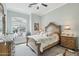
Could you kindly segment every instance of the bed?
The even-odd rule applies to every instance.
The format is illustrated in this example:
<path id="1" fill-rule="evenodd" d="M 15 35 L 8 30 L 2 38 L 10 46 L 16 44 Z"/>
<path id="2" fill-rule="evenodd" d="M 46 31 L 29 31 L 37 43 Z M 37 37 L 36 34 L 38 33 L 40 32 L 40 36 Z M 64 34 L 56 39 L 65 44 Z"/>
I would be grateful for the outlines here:
<path id="1" fill-rule="evenodd" d="M 30 47 L 32 50 L 33 51 L 38 55 L 42 55 L 40 54 L 42 53 L 46 50 L 58 44 L 59 44 L 61 31 L 61 26 L 56 24 L 52 22 L 48 24 L 45 28 L 45 32 L 41 34 L 41 32 L 39 35 L 35 35 L 27 36 L 26 43 L 26 45 Z"/>

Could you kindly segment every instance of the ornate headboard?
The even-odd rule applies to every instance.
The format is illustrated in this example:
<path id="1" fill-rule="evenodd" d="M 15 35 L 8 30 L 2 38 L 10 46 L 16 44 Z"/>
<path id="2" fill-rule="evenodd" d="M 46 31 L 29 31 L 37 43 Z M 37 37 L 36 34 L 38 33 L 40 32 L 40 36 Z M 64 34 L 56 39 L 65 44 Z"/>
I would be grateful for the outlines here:
<path id="1" fill-rule="evenodd" d="M 52 31 L 50 32 L 54 33 L 54 32 L 59 34 L 60 37 L 61 31 L 61 26 L 54 23 L 55 22 L 51 22 L 45 27 L 45 31 L 48 31 L 50 27 Z"/>

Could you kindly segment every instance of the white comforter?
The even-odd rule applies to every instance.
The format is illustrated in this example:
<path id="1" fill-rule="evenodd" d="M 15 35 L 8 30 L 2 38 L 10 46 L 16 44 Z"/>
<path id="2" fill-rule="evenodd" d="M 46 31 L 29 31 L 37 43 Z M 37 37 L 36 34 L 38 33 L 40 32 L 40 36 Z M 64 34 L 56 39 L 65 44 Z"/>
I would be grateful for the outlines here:
<path id="1" fill-rule="evenodd" d="M 37 35 L 31 35 L 33 36 L 29 36 L 29 38 L 32 38 L 36 41 L 41 43 L 40 51 L 43 52 L 43 48 L 49 45 L 50 44 L 57 42 L 59 39 L 58 35 L 51 36 L 47 36 Z"/>

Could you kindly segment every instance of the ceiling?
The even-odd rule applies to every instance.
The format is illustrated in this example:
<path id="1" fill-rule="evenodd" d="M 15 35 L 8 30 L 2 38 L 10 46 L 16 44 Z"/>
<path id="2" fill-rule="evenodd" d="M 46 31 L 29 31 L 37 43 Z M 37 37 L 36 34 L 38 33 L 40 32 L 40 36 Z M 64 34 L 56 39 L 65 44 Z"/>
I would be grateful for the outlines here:
<path id="1" fill-rule="evenodd" d="M 8 10 L 10 10 L 23 13 L 28 14 L 33 13 L 41 16 L 42 15 L 43 15 L 51 11 L 56 9 L 57 8 L 61 7 L 62 6 L 66 4 L 64 3 L 44 3 L 48 5 L 47 7 L 41 6 L 41 4 L 39 10 L 36 9 L 37 5 L 36 5 L 31 8 L 30 8 L 27 6 L 31 3 L 6 3 L 6 6 Z"/>

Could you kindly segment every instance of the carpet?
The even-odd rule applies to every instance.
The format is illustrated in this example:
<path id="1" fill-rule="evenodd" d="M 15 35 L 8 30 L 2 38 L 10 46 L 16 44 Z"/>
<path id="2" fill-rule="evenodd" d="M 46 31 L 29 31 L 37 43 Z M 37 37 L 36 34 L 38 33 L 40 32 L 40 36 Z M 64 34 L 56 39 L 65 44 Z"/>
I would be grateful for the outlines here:
<path id="1" fill-rule="evenodd" d="M 38 56 L 27 46 L 25 45 L 27 44 L 18 44 L 20 45 L 16 45 L 15 48 L 15 52 L 14 56 Z M 57 46 L 51 48 L 47 50 L 43 53 L 43 56 L 56 56 L 57 54 L 64 53 L 64 49 L 66 48 L 61 47 L 57 45 Z"/>

